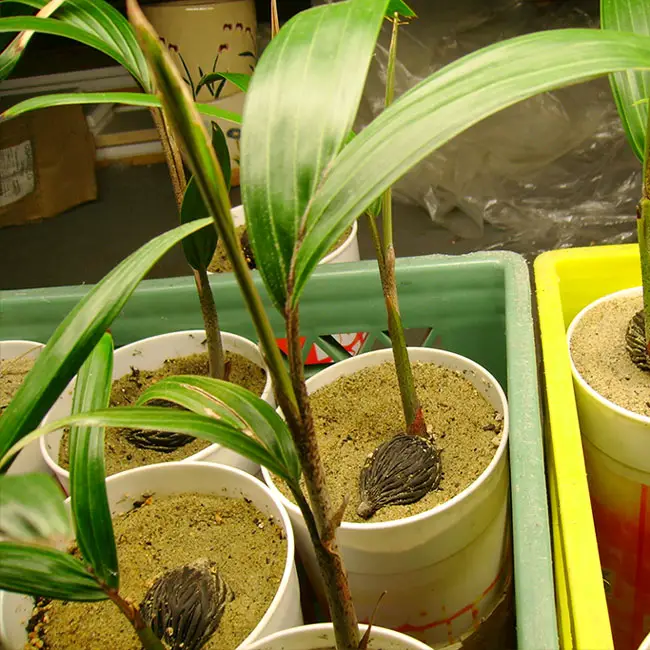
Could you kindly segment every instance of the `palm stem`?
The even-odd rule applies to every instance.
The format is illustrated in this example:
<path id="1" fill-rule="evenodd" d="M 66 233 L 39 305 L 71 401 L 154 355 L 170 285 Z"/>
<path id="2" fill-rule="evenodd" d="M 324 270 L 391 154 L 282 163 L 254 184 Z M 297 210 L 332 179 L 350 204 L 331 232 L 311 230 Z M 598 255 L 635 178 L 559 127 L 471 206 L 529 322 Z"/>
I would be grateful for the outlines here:
<path id="1" fill-rule="evenodd" d="M 303 471 L 311 508 L 298 502 L 308 527 L 325 586 L 325 591 L 336 637 L 337 649 L 344 650 L 359 647 L 358 623 L 346 574 L 336 539 L 336 533 L 344 509 L 343 505 L 338 512 L 333 509 L 326 483 L 326 477 L 319 450 L 305 381 L 299 330 L 299 311 L 295 308 L 286 312 L 285 317 L 290 371 L 294 390 L 297 399 L 301 425 L 292 431 Z"/>
<path id="2" fill-rule="evenodd" d="M 279 30 L 279 19 L 277 5 L 277 0 L 271 0 L 271 38 L 274 38 L 277 34 Z"/>
<path id="3" fill-rule="evenodd" d="M 371 233 L 372 240 L 375 248 L 375 252 L 380 274 L 382 276 L 385 272 L 385 267 L 384 252 L 382 246 L 382 241 L 378 230 L 375 216 L 367 211 L 368 223 Z"/>
<path id="4" fill-rule="evenodd" d="M 389 187 L 382 196 L 382 218 L 383 250 L 381 256 L 376 223 L 371 227 L 376 249 L 387 313 L 388 327 L 406 426 L 408 433 L 422 435 L 426 434 L 426 425 L 423 418 L 422 409 L 416 394 L 412 367 L 409 359 L 404 330 L 399 305 L 395 272 L 395 263 L 396 259 L 393 238 L 392 201 L 392 192 Z M 393 25 L 388 59 L 385 104 L 386 108 L 392 103 L 394 94 L 394 82 L 399 22 L 399 15 L 395 13 L 392 20 Z"/>
<path id="5" fill-rule="evenodd" d="M 178 166 L 178 156 L 172 150 L 172 140 L 161 110 L 157 108 L 152 108 L 151 113 L 162 144 L 164 155 L 169 171 L 177 207 L 179 211 L 182 204 L 186 185 L 184 172 L 182 166 Z"/>
<path id="6" fill-rule="evenodd" d="M 637 227 L 641 264 L 641 273 L 642 277 L 646 347 L 650 356 L 650 109 L 648 115 L 648 124 L 646 130 L 646 143 L 644 160 L 642 197 L 638 207 L 637 216 Z"/>
<path id="7" fill-rule="evenodd" d="M 197 288 L 201 310 L 205 327 L 206 334 L 210 376 L 217 379 L 224 379 L 225 371 L 225 357 L 223 347 L 222 339 L 217 312 L 212 291 L 206 269 L 203 267 L 194 270 L 195 283 Z"/>
<path id="8" fill-rule="evenodd" d="M 139 639 L 142 646 L 145 650 L 166 650 L 165 646 L 148 625 L 146 625 L 137 606 L 128 600 L 122 597 L 117 590 L 105 589 L 105 591 L 111 601 L 115 603 L 132 625 Z"/>
<path id="9" fill-rule="evenodd" d="M 224 379 L 225 362 L 221 332 L 215 303 L 206 269 L 194 269 L 194 277 L 206 334 L 210 376 L 219 379 Z M 187 185 L 181 153 L 163 113 L 160 109 L 151 109 L 154 120 L 162 145 L 171 180 L 178 211 L 180 213 Z"/>

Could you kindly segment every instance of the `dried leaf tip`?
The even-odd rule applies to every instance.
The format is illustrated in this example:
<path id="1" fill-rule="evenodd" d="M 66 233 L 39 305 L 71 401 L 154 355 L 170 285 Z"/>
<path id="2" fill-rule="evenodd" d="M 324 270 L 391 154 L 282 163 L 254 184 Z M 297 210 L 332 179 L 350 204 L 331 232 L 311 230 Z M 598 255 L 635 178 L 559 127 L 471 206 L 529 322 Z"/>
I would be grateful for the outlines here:
<path id="1" fill-rule="evenodd" d="M 208 641 L 218 627 L 228 602 L 234 599 L 234 594 L 219 572 L 215 563 L 203 558 L 193 563 L 176 568 L 160 576 L 147 592 L 140 606 L 143 619 L 152 629 L 155 635 L 159 638 L 172 650 L 200 650 Z"/>
<path id="2" fill-rule="evenodd" d="M 358 515 L 366 520 L 381 508 L 390 505 L 404 505 L 416 502 L 438 486 L 441 476 L 441 466 L 440 455 L 433 440 L 421 436 L 402 434 L 398 434 L 378 447 L 366 460 L 360 474 L 359 485 L 361 501 L 357 510 Z"/>

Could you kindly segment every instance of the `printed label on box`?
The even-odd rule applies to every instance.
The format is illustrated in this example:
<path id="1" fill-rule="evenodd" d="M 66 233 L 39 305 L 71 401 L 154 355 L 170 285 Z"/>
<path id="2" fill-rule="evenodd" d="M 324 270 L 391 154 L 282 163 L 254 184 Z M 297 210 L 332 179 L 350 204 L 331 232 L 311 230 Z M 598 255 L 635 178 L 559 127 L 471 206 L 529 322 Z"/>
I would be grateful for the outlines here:
<path id="1" fill-rule="evenodd" d="M 35 187 L 35 178 L 31 141 L 25 141 L 17 145 L 0 149 L 0 207 L 13 203 L 34 191 Z"/>

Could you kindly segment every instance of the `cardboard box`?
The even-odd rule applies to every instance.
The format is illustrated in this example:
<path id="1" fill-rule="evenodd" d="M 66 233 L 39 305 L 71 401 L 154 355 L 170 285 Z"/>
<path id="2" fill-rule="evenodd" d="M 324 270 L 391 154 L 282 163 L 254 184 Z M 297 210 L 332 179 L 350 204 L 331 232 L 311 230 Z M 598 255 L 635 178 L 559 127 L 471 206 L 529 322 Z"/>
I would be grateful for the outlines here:
<path id="1" fill-rule="evenodd" d="M 89 131 L 81 106 L 60 106 L 32 112 L 0 124 L 0 226 L 18 225 L 55 216 L 77 205 L 97 198 L 97 188 L 95 172 L 95 152 L 93 139 Z"/>

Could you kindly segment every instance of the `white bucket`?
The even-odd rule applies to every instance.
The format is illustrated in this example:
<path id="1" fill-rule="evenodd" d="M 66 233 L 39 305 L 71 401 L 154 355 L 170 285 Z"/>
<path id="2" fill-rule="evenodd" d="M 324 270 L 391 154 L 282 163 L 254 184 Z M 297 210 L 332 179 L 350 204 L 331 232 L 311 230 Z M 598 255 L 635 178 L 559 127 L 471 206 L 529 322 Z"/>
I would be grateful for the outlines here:
<path id="1" fill-rule="evenodd" d="M 38 442 L 34 441 L 25 447 L 18 455 L 7 472 L 9 474 L 21 474 L 33 472 L 49 472 L 48 467 L 41 455 Z M 33 359 L 36 359 L 44 347 L 44 344 L 32 341 L 24 340 L 11 340 L 9 341 L 0 341 L 0 360 L 8 360 L 23 356 Z"/>
<path id="2" fill-rule="evenodd" d="M 107 491 L 112 515 L 124 513 L 131 509 L 133 498 L 142 494 L 169 495 L 186 492 L 196 492 L 234 498 L 247 498 L 264 513 L 273 517 L 286 534 L 287 542 L 287 555 L 281 581 L 277 592 L 263 618 L 239 647 L 275 632 L 302 625 L 299 586 L 294 561 L 294 538 L 286 511 L 267 487 L 246 473 L 234 468 L 210 463 L 183 463 L 174 462 L 133 469 L 107 478 Z M 25 626 L 31 614 L 33 603 L 32 597 L 6 592 L 0 592 L 0 646 L 6 650 L 23 650 L 27 637 Z"/>
<path id="3" fill-rule="evenodd" d="M 350 233 L 344 242 L 333 251 L 323 257 L 319 264 L 329 264 L 351 262 L 355 262 L 360 260 L 360 256 L 358 244 L 358 225 L 356 220 L 352 226 Z"/>
<path id="4" fill-rule="evenodd" d="M 132 368 L 143 370 L 153 370 L 162 366 L 167 359 L 204 352 L 206 348 L 205 341 L 205 332 L 201 330 L 187 330 L 150 337 L 119 348 L 114 353 L 113 379 L 117 379 L 130 372 Z M 220 445 L 212 444 L 180 462 L 203 461 L 214 462 L 232 466 L 254 474 L 259 470 L 259 465 Z M 63 430 L 58 430 L 40 438 L 41 453 L 50 470 L 54 472 L 67 492 L 69 484 L 69 472 L 61 467 L 58 463 L 59 448 Z M 238 353 L 261 367 L 265 367 L 257 345 L 239 335 L 223 332 L 222 337 L 224 350 Z M 52 421 L 70 415 L 75 382 L 71 382 L 56 402 L 46 417 L 46 421 Z M 267 372 L 266 384 L 261 398 L 273 404 L 271 379 Z"/>
<path id="5" fill-rule="evenodd" d="M 648 632 L 650 617 L 650 564 L 647 559 L 650 555 L 650 417 L 634 413 L 613 403 L 599 394 L 581 377 L 571 358 L 571 364 L 592 506 L 615 646 L 624 650 L 636 648 Z M 584 315 L 598 305 L 614 299 L 641 295 L 641 287 L 616 292 L 593 302 L 579 313 L 570 325 L 567 334 L 569 349 L 572 335 Z"/>
<path id="6" fill-rule="evenodd" d="M 327 264 L 359 261 L 360 257 L 358 243 L 358 226 L 356 220 L 349 235 L 341 245 L 329 254 L 323 257 L 319 264 Z M 245 225 L 245 216 L 243 204 L 231 208 L 231 213 L 235 227 L 237 227 Z"/>
<path id="7" fill-rule="evenodd" d="M 316 650 L 332 647 L 335 642 L 333 627 L 331 623 L 309 625 L 277 633 L 267 637 L 248 646 L 243 650 Z M 373 626 L 368 646 L 368 650 L 431 650 L 428 646 L 408 636 L 389 630 Z M 367 625 L 359 625 L 361 635 L 366 632 Z"/>
<path id="8" fill-rule="evenodd" d="M 343 523 L 336 534 L 348 573 L 355 606 L 360 620 L 368 621 L 383 590 L 387 591 L 374 621 L 379 625 L 409 634 L 431 645 L 453 643 L 472 630 L 495 609 L 510 578 L 508 510 L 509 479 L 507 449 L 509 419 L 505 395 L 494 377 L 473 361 L 453 353 L 427 348 L 409 348 L 409 358 L 414 362 L 429 362 L 460 371 L 503 417 L 503 434 L 494 458 L 478 479 L 454 498 L 426 512 L 395 521 L 376 523 Z M 308 393 L 313 392 L 339 378 L 369 367 L 393 360 L 392 350 L 378 350 L 340 362 L 318 373 L 307 381 Z M 277 490 L 268 471 L 263 467 L 264 478 L 288 510 L 296 534 L 297 546 L 312 581 L 322 597 L 322 585 L 304 521 L 297 506 Z"/>

